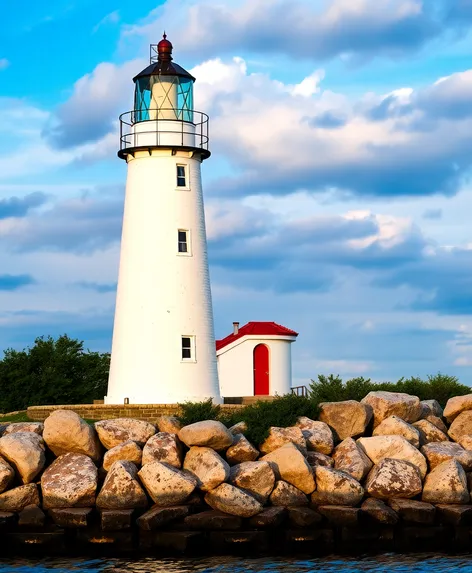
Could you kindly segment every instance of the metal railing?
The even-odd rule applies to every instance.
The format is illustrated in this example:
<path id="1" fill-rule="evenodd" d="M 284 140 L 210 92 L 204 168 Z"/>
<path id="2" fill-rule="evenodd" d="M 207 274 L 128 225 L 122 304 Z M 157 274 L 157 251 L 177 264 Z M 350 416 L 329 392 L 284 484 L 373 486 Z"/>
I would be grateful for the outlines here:
<path id="1" fill-rule="evenodd" d="M 180 146 L 186 148 L 195 148 L 205 151 L 209 155 L 209 116 L 202 112 L 185 109 L 163 108 L 158 109 L 150 108 L 149 109 L 133 110 L 120 115 L 120 156 L 124 156 L 133 149 L 159 147 Z"/>
<path id="2" fill-rule="evenodd" d="M 296 387 L 292 387 L 291 389 L 291 393 L 297 395 L 297 396 L 308 397 L 308 390 L 306 386 L 298 386 Z"/>

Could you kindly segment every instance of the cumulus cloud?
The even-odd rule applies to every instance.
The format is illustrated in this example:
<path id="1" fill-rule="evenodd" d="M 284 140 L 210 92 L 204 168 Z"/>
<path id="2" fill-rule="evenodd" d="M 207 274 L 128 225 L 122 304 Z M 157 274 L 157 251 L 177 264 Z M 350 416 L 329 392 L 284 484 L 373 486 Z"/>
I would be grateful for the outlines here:
<path id="1" fill-rule="evenodd" d="M 163 6 L 155 10 L 140 24 L 125 29 L 125 38 L 138 36 L 154 42 L 165 28 L 173 33 L 171 38 L 181 52 L 193 53 L 196 45 L 202 57 L 212 57 L 216 54 L 250 52 L 285 54 L 293 58 L 326 59 L 341 54 L 352 54 L 370 56 L 381 54 L 396 55 L 404 54 L 417 49 L 430 39 L 440 34 L 446 24 L 431 4 L 422 0 L 323 0 L 315 3 L 310 0 L 246 0 L 242 3 L 235 0 L 226 0 L 216 3 L 205 0 L 198 2 L 190 0 L 168 0 Z"/>
<path id="2" fill-rule="evenodd" d="M 35 192 L 29 194 L 24 197 L 12 197 L 5 199 L 0 199 L 0 219 L 3 219 L 11 217 L 24 217 L 32 210 L 46 203 L 48 196 L 41 192 Z"/>

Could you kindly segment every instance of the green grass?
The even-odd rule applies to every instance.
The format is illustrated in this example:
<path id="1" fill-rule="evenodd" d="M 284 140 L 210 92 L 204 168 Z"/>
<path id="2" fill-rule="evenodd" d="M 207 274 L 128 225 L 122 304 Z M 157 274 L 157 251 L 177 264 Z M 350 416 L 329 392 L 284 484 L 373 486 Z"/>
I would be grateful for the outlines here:
<path id="1" fill-rule="evenodd" d="M 17 414 L 15 414 L 10 416 L 0 417 L 0 423 L 9 422 L 31 422 L 32 420 L 27 416 L 26 412 L 21 412 Z"/>

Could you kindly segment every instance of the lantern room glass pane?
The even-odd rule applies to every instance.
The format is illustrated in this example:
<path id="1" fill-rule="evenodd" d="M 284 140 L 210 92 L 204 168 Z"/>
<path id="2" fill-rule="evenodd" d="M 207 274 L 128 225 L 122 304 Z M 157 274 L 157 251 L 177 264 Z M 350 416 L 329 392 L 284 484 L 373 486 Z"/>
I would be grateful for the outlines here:
<path id="1" fill-rule="evenodd" d="M 157 119 L 174 119 L 189 122 L 193 122 L 193 81 L 188 78 L 178 76 L 164 75 L 154 75 L 140 78 L 136 82 L 135 93 L 134 122 L 146 121 L 151 119 L 155 119 L 157 109 Z M 148 112 L 151 108 L 151 114 Z"/>

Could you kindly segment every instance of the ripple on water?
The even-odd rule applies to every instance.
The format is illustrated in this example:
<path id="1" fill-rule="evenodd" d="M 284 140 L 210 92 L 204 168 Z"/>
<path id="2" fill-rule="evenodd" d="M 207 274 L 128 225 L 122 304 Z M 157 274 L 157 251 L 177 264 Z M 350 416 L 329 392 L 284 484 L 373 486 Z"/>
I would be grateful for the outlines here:
<path id="1" fill-rule="evenodd" d="M 448 556 L 427 554 L 405 555 L 386 554 L 381 556 L 359 558 L 339 557 L 314 559 L 295 559 L 273 558 L 247 559 L 238 558 L 166 559 L 145 558 L 133 560 L 121 559 L 55 559 L 33 560 L 0 560 L 0 572 L 7 573 L 79 573 L 246 573 L 377 573 L 438 573 L 449 572 L 472 573 L 472 561 L 466 556 Z"/>

